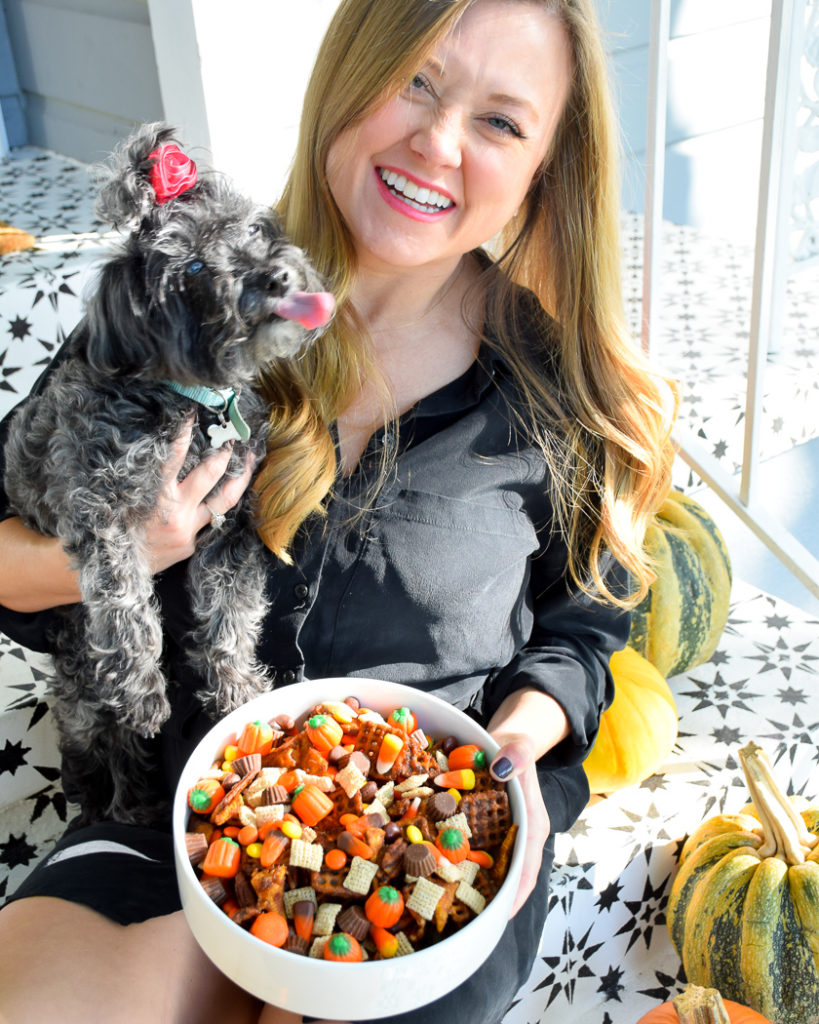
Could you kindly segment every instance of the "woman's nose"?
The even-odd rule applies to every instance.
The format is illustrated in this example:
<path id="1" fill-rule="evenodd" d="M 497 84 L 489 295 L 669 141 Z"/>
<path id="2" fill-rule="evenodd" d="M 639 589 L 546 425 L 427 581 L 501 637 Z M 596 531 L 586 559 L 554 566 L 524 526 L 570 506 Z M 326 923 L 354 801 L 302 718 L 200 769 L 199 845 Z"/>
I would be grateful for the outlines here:
<path id="1" fill-rule="evenodd" d="M 439 110 L 435 112 L 428 112 L 423 124 L 419 125 L 412 137 L 411 146 L 432 165 L 456 167 L 460 165 L 462 153 L 463 135 L 463 127 L 460 118 L 455 111 Z"/>

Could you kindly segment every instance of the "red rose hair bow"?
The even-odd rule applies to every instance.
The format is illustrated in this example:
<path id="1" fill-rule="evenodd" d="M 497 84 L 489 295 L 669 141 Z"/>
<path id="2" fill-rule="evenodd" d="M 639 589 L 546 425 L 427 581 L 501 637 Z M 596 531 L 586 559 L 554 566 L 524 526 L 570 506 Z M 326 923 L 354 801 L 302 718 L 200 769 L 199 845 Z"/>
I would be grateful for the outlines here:
<path id="1" fill-rule="evenodd" d="M 148 159 L 154 161 L 149 173 L 149 179 L 156 195 L 157 203 L 162 204 L 178 196 L 196 184 L 198 175 L 195 163 L 174 144 L 165 144 L 149 154 Z"/>

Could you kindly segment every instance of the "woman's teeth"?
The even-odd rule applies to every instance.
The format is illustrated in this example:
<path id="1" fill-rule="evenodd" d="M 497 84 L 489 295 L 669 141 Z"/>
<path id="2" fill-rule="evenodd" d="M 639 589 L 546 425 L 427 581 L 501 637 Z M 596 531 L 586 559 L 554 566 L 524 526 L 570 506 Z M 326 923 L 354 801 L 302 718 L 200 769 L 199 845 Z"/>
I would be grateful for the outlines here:
<path id="1" fill-rule="evenodd" d="M 400 194 L 402 198 L 415 208 L 425 211 L 432 209 L 446 209 L 453 205 L 453 201 L 435 190 L 419 186 L 414 182 L 395 171 L 380 169 L 380 175 L 385 184 L 394 192 Z"/>

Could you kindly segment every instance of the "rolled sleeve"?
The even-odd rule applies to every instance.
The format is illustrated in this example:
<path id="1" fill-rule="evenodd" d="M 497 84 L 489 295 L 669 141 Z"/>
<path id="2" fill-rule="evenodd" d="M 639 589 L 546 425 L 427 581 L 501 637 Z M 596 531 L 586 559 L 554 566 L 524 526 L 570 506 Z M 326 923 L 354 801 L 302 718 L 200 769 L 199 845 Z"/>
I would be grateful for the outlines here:
<path id="1" fill-rule="evenodd" d="M 627 644 L 631 621 L 630 614 L 616 607 L 596 602 L 562 578 L 547 581 L 544 589 L 537 588 L 548 576 L 551 559 L 546 556 L 538 573 L 538 558 L 532 562 L 533 625 L 529 640 L 515 657 L 491 679 L 486 690 L 483 708 L 485 718 L 489 720 L 505 698 L 526 687 L 532 687 L 552 697 L 564 709 L 569 727 L 568 736 L 538 760 L 537 769 L 545 804 L 550 815 L 553 831 L 564 831 L 570 828 L 589 798 L 588 785 L 582 765 L 597 736 L 601 713 L 613 701 L 614 689 L 609 664 L 611 654 Z M 606 573 L 607 584 L 616 592 L 626 593 L 628 575 L 612 558 Z"/>

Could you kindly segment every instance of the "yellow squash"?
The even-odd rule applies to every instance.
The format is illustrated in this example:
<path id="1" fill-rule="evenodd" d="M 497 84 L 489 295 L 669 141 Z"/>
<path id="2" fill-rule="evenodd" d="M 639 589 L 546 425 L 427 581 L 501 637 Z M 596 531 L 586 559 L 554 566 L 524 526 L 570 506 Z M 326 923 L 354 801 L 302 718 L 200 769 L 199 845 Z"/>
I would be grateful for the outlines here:
<path id="1" fill-rule="evenodd" d="M 638 783 L 654 773 L 668 756 L 677 737 L 678 717 L 674 697 L 661 673 L 634 649 L 628 647 L 611 656 L 610 667 L 614 681 L 615 695 L 611 706 L 603 713 L 597 738 L 584 764 L 592 794 L 607 793 Z"/>

